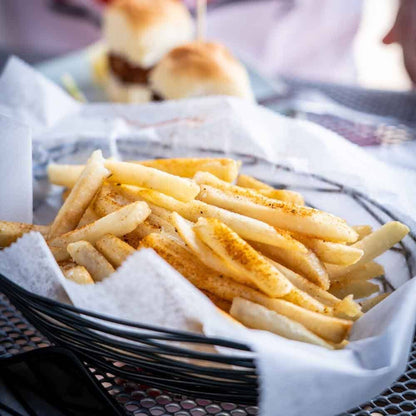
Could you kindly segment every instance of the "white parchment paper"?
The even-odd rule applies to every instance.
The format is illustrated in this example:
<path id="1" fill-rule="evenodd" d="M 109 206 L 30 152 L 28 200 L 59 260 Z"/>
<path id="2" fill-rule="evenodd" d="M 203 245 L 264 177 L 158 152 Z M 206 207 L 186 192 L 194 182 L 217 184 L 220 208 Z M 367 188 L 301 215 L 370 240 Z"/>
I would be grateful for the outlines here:
<path id="1" fill-rule="evenodd" d="M 32 147 L 30 129 L 26 126 L 16 121 L 4 116 L 0 114 L 1 137 L 0 142 L 0 175 L 2 186 L 0 186 L 0 219 L 8 221 L 17 221 L 31 223 L 33 214 L 32 177 Z"/>
<path id="2" fill-rule="evenodd" d="M 287 170 L 278 170 L 279 165 L 315 173 L 363 192 L 401 215 L 412 229 L 416 215 L 416 187 L 416 173 L 412 170 L 389 165 L 372 158 L 365 151 L 322 128 L 310 123 L 280 117 L 265 109 L 230 98 L 210 98 L 136 106 L 105 104 L 78 105 L 57 88 L 15 58 L 8 66 L 0 82 L 0 88 L 7 81 L 7 94 L 0 94 L 0 111 L 28 123 L 34 132 L 35 200 L 35 220 L 49 221 L 56 211 L 60 196 L 58 188 L 47 185 L 43 170 L 49 161 L 66 162 L 84 162 L 92 149 L 102 148 L 105 155 L 131 159 L 145 155 L 160 156 L 193 156 L 222 154 L 239 155 L 246 163 L 246 172 L 263 179 L 302 187 L 318 179 L 313 176 L 294 176 Z M 343 351 L 328 351 L 318 347 L 284 339 L 269 333 L 244 329 L 219 315 L 205 297 L 151 251 L 136 253 L 112 276 L 102 283 L 89 287 L 80 287 L 64 280 L 40 234 L 30 233 L 0 254 L 0 270 L 13 280 L 38 293 L 62 299 L 67 295 L 75 305 L 124 318 L 198 331 L 202 329 L 206 334 L 226 336 L 249 344 L 255 352 L 260 379 L 260 409 L 263 416 L 311 414 L 332 416 L 368 400 L 388 386 L 405 370 L 416 318 L 416 279 L 411 280 L 405 263 L 397 253 L 389 253 L 381 258 L 391 284 L 397 288 L 396 292 L 354 324 L 350 345 Z M 370 215 L 347 196 L 304 191 L 314 204 L 344 217 L 352 224 L 375 222 Z M 16 105 L 14 94 L 20 94 L 20 104 Z M 13 186 L 0 178 L 0 186 Z M 409 239 L 405 242 L 414 250 Z M 0 149 L 3 138 L 0 132 Z"/>

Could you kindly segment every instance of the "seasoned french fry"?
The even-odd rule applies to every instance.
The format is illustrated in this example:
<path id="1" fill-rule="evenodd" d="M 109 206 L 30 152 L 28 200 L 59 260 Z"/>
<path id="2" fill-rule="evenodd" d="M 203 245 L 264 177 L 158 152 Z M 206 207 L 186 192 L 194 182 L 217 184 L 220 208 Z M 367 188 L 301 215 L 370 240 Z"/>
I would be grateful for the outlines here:
<path id="1" fill-rule="evenodd" d="M 200 218 L 194 227 L 197 236 L 215 252 L 229 263 L 240 272 L 244 280 L 250 279 L 255 286 L 268 295 L 274 297 L 283 296 L 289 293 L 293 286 L 287 279 L 262 256 L 228 227 L 218 220 L 210 218 Z"/>
<path id="2" fill-rule="evenodd" d="M 237 176 L 242 162 L 227 158 L 178 158 L 174 159 L 157 159 L 135 162 L 145 166 L 154 168 L 175 175 L 188 178 L 192 178 L 196 172 L 201 171 L 208 172 L 227 182 L 233 182 Z"/>
<path id="3" fill-rule="evenodd" d="M 140 243 L 138 250 L 145 247 L 154 249 L 161 257 L 198 288 L 206 290 L 225 300 L 231 302 L 234 297 L 244 297 L 258 302 L 267 297 L 258 291 L 245 285 L 239 283 L 208 267 L 197 258 L 188 248 L 183 246 L 171 237 L 165 234 L 154 233 L 145 237 Z"/>
<path id="4" fill-rule="evenodd" d="M 119 209 L 123 206 L 132 202 L 116 191 L 120 188 L 113 184 L 107 182 L 106 181 L 98 192 L 92 204 L 93 209 L 99 217 L 105 216 Z"/>
<path id="5" fill-rule="evenodd" d="M 205 290 L 201 290 L 201 292 L 205 294 L 218 308 L 228 313 L 231 307 L 231 302 L 225 300 L 210 292 Z"/>
<path id="6" fill-rule="evenodd" d="M 322 313 L 328 313 L 340 318 L 357 320 L 362 315 L 360 306 L 355 302 L 352 297 L 348 297 L 341 300 L 335 296 L 311 282 L 302 276 L 297 274 L 291 270 L 272 260 L 267 259 L 280 271 L 287 277 L 290 282 L 300 290 L 307 293 L 323 305 L 324 305 L 330 308 Z M 320 309 L 305 308 L 317 312 L 321 312 Z M 292 302 L 301 306 L 306 307 L 305 305 L 297 302 Z M 285 300 L 291 300 L 286 297 Z"/>
<path id="7" fill-rule="evenodd" d="M 244 188 L 248 188 L 258 190 L 273 190 L 275 189 L 271 186 L 251 176 L 243 174 L 239 174 L 236 183 L 236 185 Z"/>
<path id="8" fill-rule="evenodd" d="M 306 253 L 302 253 L 286 249 L 263 244 L 262 243 L 250 242 L 251 245 L 267 257 L 302 275 L 323 289 L 327 290 L 329 287 L 329 278 L 325 268 L 323 266 L 315 254 L 310 250 Z"/>
<path id="9" fill-rule="evenodd" d="M 324 305 L 329 307 L 333 307 L 338 304 L 341 300 L 336 297 L 309 280 L 284 266 L 279 263 L 267 258 L 281 273 L 283 273 L 290 282 L 299 289 L 307 293 L 314 298 Z"/>
<path id="10" fill-rule="evenodd" d="M 237 186 L 245 188 L 255 189 L 258 192 L 264 196 L 272 199 L 276 199 L 282 201 L 292 203 L 299 205 L 304 205 L 304 200 L 303 196 L 299 193 L 294 191 L 282 189 L 276 189 L 271 186 L 260 181 L 248 175 L 240 174 L 237 179 Z"/>
<path id="11" fill-rule="evenodd" d="M 78 224 L 77 229 L 81 228 L 86 225 L 91 223 L 99 219 L 100 217 L 95 211 L 93 208 L 93 202 L 85 211 Z"/>
<path id="12" fill-rule="evenodd" d="M 230 309 L 230 313 L 234 318 L 251 328 L 256 329 L 266 330 L 289 339 L 300 341 L 321 346 L 329 349 L 333 349 L 332 345 L 316 335 L 299 323 L 294 321 L 287 317 L 279 314 L 274 311 L 270 310 L 263 306 L 241 298 L 235 298 Z"/>
<path id="13" fill-rule="evenodd" d="M 335 296 L 341 298 L 345 297 L 351 294 L 357 299 L 365 298 L 379 291 L 380 289 L 378 285 L 369 281 L 363 280 L 354 280 L 350 281 L 342 282 L 337 282 L 332 284 L 329 291 Z"/>
<path id="14" fill-rule="evenodd" d="M 367 299 L 362 301 L 361 304 L 363 312 L 365 313 L 367 312 L 378 304 L 385 299 L 391 294 L 389 293 L 384 293 Z"/>
<path id="15" fill-rule="evenodd" d="M 232 191 L 219 189 L 206 185 L 201 185 L 201 191 L 197 198 L 204 202 L 254 218 L 279 228 L 334 242 L 355 242 L 358 236 L 352 228 L 347 225 L 345 221 L 331 214 L 308 207 L 277 201 L 261 196 L 255 198 L 245 195 L 233 193 Z"/>
<path id="16" fill-rule="evenodd" d="M 94 243 L 100 238 L 106 234 L 113 234 L 119 237 L 125 235 L 133 230 L 149 216 L 150 210 L 146 203 L 142 202 L 134 202 L 98 220 L 79 229 L 72 231 L 61 236 L 57 237 L 49 242 L 52 251 L 58 261 L 66 260 L 67 256 L 64 251 L 69 243 L 84 240 Z"/>
<path id="17" fill-rule="evenodd" d="M 120 267 L 123 262 L 132 254 L 137 251 L 119 238 L 111 234 L 107 234 L 97 240 L 95 245 L 97 249 L 101 252 L 112 265 L 112 266 L 116 268 Z"/>
<path id="18" fill-rule="evenodd" d="M 45 238 L 49 231 L 49 226 L 36 225 L 23 223 L 15 222 L 0 221 L 0 248 L 7 247 L 14 242 L 24 234 L 32 231 L 36 231 L 41 233 Z"/>
<path id="19" fill-rule="evenodd" d="M 156 190 L 171 196 L 181 201 L 186 202 L 194 199 L 200 191 L 199 187 L 192 179 L 178 177 L 162 171 L 152 168 L 133 163 L 110 161 L 106 160 L 105 167 L 111 171 L 110 181 L 118 183 L 127 184 L 143 187 Z"/>
<path id="20" fill-rule="evenodd" d="M 299 193 L 294 191 L 288 190 L 281 190 L 275 189 L 271 190 L 267 189 L 261 189 L 256 192 L 268 198 L 275 200 L 291 203 L 302 206 L 305 204 L 303 196 Z"/>
<path id="21" fill-rule="evenodd" d="M 171 235 L 176 237 L 176 232 L 174 228 L 170 223 L 159 217 L 153 214 L 150 214 L 149 217 L 134 230 L 123 237 L 126 242 L 133 247 L 137 247 L 141 240 L 148 235 L 152 233 L 157 233 L 164 232 Z"/>
<path id="22" fill-rule="evenodd" d="M 244 280 L 245 284 L 250 283 L 253 287 L 253 284 L 250 279 L 245 279 L 238 270 L 233 267 L 232 264 L 219 256 L 209 247 L 198 238 L 193 228 L 193 223 L 189 222 L 174 211 L 171 215 L 171 222 L 186 245 L 205 265 L 218 272 L 226 276 L 234 278 L 238 281 Z"/>
<path id="23" fill-rule="evenodd" d="M 109 171 L 104 166 L 104 160 L 100 150 L 93 152 L 85 167 L 74 186 L 51 225 L 48 238 L 51 239 L 75 229 L 88 206 L 94 197 L 105 178 L 109 175 Z"/>
<path id="24" fill-rule="evenodd" d="M 400 222 L 394 221 L 385 224 L 377 230 L 368 235 L 353 245 L 353 247 L 363 250 L 364 254 L 359 261 L 352 265 L 344 267 L 338 266 L 328 265 L 327 269 L 331 279 L 335 279 L 339 277 L 355 270 L 360 266 L 376 258 L 392 247 L 404 238 L 409 233 L 409 228 Z"/>
<path id="25" fill-rule="evenodd" d="M 90 274 L 84 266 L 77 265 L 76 263 L 68 261 L 60 265 L 61 270 L 66 278 L 79 284 L 94 284 L 94 280 L 92 278 Z"/>
<path id="26" fill-rule="evenodd" d="M 100 252 L 96 250 L 92 244 L 87 241 L 77 241 L 69 244 L 68 243 L 67 250 L 73 260 L 78 264 L 85 267 L 96 282 L 102 280 L 107 277 L 115 271 L 113 267 Z"/>
<path id="27" fill-rule="evenodd" d="M 362 239 L 373 232 L 373 230 L 371 226 L 369 225 L 358 225 L 356 226 L 352 226 L 353 229 L 357 232 L 358 236 L 358 241 Z"/>
<path id="28" fill-rule="evenodd" d="M 165 209 L 176 212 L 188 220 L 195 222 L 201 217 L 215 218 L 221 221 L 232 229 L 244 239 L 261 242 L 275 246 L 283 247 L 292 250 L 307 253 L 308 249 L 302 244 L 292 237 L 289 233 L 282 230 L 278 230 L 263 222 L 232 212 L 195 200 L 187 203 L 183 203 L 161 193 L 155 191 L 125 186 L 121 186 L 121 193 L 132 198 L 136 194 L 136 199 L 140 199 L 144 200 L 150 204 L 165 208 Z"/>
<path id="29" fill-rule="evenodd" d="M 351 271 L 343 275 L 339 276 L 335 279 L 331 279 L 332 282 L 342 282 L 354 280 L 368 280 L 384 275 L 384 267 L 378 263 L 370 261 L 370 262 L 363 264 Z"/>
<path id="30" fill-rule="evenodd" d="M 155 233 L 160 233 L 161 231 L 160 227 L 150 223 L 149 219 L 147 219 L 140 224 L 139 224 L 137 228 L 131 232 L 126 234 L 122 237 L 125 242 L 134 248 L 137 248 L 143 238 L 144 238 L 150 234 Z"/>
<path id="31" fill-rule="evenodd" d="M 363 250 L 360 249 L 353 246 L 349 246 L 344 244 L 330 242 L 297 234 L 293 236 L 305 245 L 312 250 L 318 257 L 321 261 L 332 264 L 342 265 L 344 266 L 354 264 L 363 256 Z"/>

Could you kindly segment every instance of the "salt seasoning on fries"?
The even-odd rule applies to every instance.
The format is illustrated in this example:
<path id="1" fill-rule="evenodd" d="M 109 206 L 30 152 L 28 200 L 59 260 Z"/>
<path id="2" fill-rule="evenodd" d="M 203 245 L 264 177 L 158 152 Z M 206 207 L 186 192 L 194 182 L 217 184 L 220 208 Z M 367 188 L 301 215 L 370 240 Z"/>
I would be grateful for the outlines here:
<path id="1" fill-rule="evenodd" d="M 226 189 L 220 189 L 207 185 L 201 185 L 201 191 L 198 198 L 204 202 L 254 218 L 267 223 L 275 227 L 307 235 L 329 241 L 338 242 L 355 242 L 358 237 L 357 233 L 341 219 L 328 213 L 311 208 L 274 200 L 260 195 L 253 196 L 251 192 L 248 193 Z"/>
<path id="2" fill-rule="evenodd" d="M 93 284 L 111 275 L 136 249 L 151 248 L 223 310 L 248 327 L 269 331 L 284 337 L 332 349 L 345 347 L 352 323 L 386 297 L 380 293 L 380 286 L 371 280 L 383 274 L 384 268 L 373 260 L 404 238 L 410 229 L 399 222 L 390 222 L 374 232 L 369 225 L 350 226 L 342 219 L 326 212 L 304 206 L 303 195 L 290 190 L 276 189 L 250 176 L 239 174 L 240 162 L 227 158 L 185 158 L 124 162 L 103 159 L 101 152 L 95 151 L 85 165 L 50 165 L 47 170 L 51 183 L 66 187 L 64 203 L 50 227 L 0 221 L 0 248 L 8 246 L 26 232 L 39 231 L 43 234 L 65 277 L 79 284 Z"/>

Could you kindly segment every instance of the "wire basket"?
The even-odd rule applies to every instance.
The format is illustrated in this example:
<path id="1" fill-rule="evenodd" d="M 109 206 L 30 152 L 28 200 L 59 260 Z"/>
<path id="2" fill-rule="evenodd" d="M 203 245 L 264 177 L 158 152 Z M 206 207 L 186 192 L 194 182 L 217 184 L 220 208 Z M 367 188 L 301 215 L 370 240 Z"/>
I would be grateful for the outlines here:
<path id="1" fill-rule="evenodd" d="M 102 372 L 163 391 L 221 402 L 228 402 L 254 406 L 258 399 L 258 378 L 256 370 L 254 353 L 245 344 L 133 322 L 128 322 L 106 317 L 51 300 L 28 292 L 12 283 L 5 276 L 0 276 L 0 286 L 2 291 L 31 324 L 53 343 L 70 349 L 90 366 Z M 367 217 L 366 223 L 379 224 L 392 220 L 400 220 L 400 216 L 370 198 L 361 192 L 316 174 L 298 171 L 288 166 L 273 164 L 262 159 L 243 154 L 226 154 L 193 148 L 193 155 L 204 156 L 226 156 L 242 160 L 246 173 L 255 175 L 261 170 L 268 174 L 268 182 L 272 185 L 301 191 L 306 197 L 307 205 L 319 207 L 320 200 L 325 199 L 325 207 L 332 204 L 333 212 L 340 204 L 351 203 Z M 73 144 L 39 144 L 34 147 L 35 186 L 42 190 L 35 199 L 35 212 L 41 209 L 46 193 L 50 194 L 51 190 L 45 188 L 46 178 L 45 168 L 50 161 L 63 162 L 73 154 L 88 155 L 98 144 L 93 139 Z M 118 151 L 123 158 L 138 159 L 146 158 L 187 156 L 183 150 L 158 144 L 143 142 L 141 146 L 134 140 L 123 139 L 118 141 Z M 409 278 L 416 274 L 415 258 L 416 236 L 412 233 L 389 253 L 399 258 L 407 268 Z M 227 348 L 229 353 L 219 354 L 203 350 L 213 346 Z M 385 291 L 395 289 L 387 277 L 382 277 L 380 281 Z"/>

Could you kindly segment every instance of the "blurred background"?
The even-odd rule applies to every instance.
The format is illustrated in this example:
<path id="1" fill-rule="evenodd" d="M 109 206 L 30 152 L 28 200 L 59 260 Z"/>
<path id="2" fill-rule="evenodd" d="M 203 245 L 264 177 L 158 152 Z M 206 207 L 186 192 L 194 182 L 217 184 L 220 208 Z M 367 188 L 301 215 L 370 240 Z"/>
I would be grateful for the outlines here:
<path id="1" fill-rule="evenodd" d="M 209 2 L 207 32 L 209 38 L 221 41 L 267 76 L 274 78 L 280 75 L 330 82 L 358 85 L 369 88 L 392 90 L 408 90 L 412 88 L 412 83 L 403 63 L 403 49 L 400 43 L 384 44 L 383 39 L 395 22 L 401 0 L 214 0 Z M 110 0 L 0 0 L 0 67 L 10 54 L 18 55 L 28 62 L 37 63 L 87 46 L 101 39 L 99 23 L 102 10 Z M 187 6 L 194 10 L 196 0 L 186 0 Z M 416 33 L 413 48 L 416 62 Z M 401 2 L 416 4 L 415 0 Z M 408 12 L 409 18 L 414 14 Z"/>

